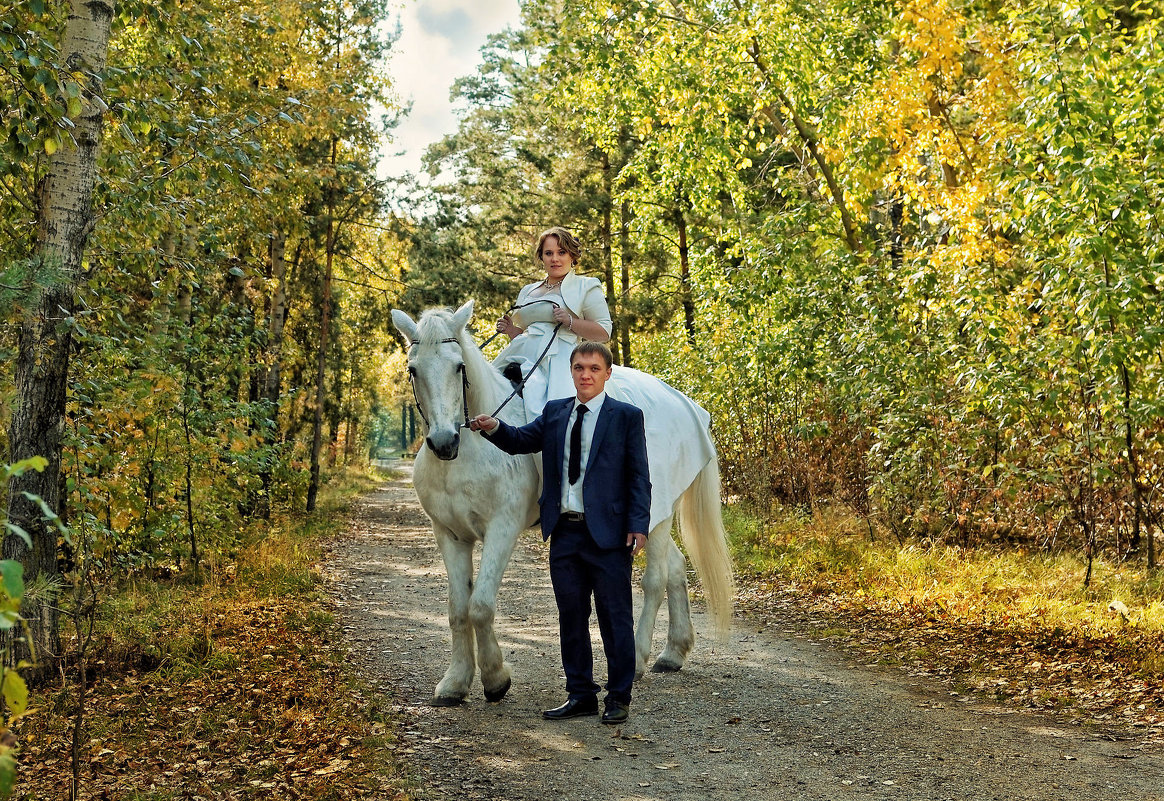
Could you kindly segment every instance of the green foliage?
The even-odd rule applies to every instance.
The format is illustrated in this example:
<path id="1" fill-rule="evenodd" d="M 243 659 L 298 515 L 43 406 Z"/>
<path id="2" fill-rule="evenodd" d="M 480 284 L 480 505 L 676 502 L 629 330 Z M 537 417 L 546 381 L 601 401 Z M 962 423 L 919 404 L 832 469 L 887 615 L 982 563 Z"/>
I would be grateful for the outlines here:
<path id="1" fill-rule="evenodd" d="M 300 2 L 266 0 L 224 17 L 217 3 L 117 3 L 103 85 L 106 114 L 88 252 L 70 325 L 73 340 L 62 454 L 44 454 L 48 462 L 63 471 L 61 504 L 40 511 L 61 524 L 60 553 L 66 575 L 84 558 L 98 581 L 145 574 L 173 575 L 236 553 L 250 517 L 303 505 L 307 479 L 309 397 L 313 397 L 327 231 L 333 229 L 332 343 L 323 386 L 331 437 L 344 463 L 363 461 L 372 407 L 393 390 L 379 367 L 395 340 L 387 333 L 387 310 L 399 284 L 398 241 L 381 218 L 382 186 L 375 178 L 375 158 L 384 132 L 381 115 L 393 113 L 384 65 L 395 35 L 381 24 L 387 12 L 382 0 Z M 36 305 L 41 291 L 61 278 L 30 258 L 35 243 L 41 182 L 55 147 L 70 147 L 70 120 L 88 100 L 75 90 L 85 82 L 59 64 L 67 3 L 18 3 L 0 24 L 0 98 L 6 111 L 0 143 L 0 230 L 6 258 L 0 269 L 0 314 L 9 319 Z M 11 382 L 0 389 L 5 424 L 20 401 Z M 18 345 L 9 325 L 0 336 L 0 353 Z M 66 535 L 70 527 L 84 536 L 84 555 Z M 276 239 L 284 250 L 279 266 L 273 260 Z M 271 321 L 277 297 L 280 333 Z"/>
<path id="2" fill-rule="evenodd" d="M 17 560 L 0 560 L 0 631 L 3 635 L 6 646 L 0 660 L 0 695 L 3 699 L 5 712 L 0 721 L 0 799 L 6 799 L 11 795 L 15 780 L 17 765 L 15 750 L 15 739 L 11 734 L 12 725 L 28 710 L 28 688 L 17 669 L 26 665 L 10 666 L 9 644 L 21 621 L 19 613 L 20 603 L 25 593 L 23 566 Z M 9 466 L 5 470 L 15 473 L 33 465 L 23 463 Z"/>
<path id="3" fill-rule="evenodd" d="M 95 590 L 147 578 L 174 584 L 219 580 L 247 546 L 258 519 L 276 519 L 304 506 L 308 476 L 310 400 L 315 397 L 325 270 L 335 284 L 330 297 L 331 339 L 321 381 L 331 471 L 365 460 L 372 410 L 394 391 L 383 365 L 394 346 L 386 312 L 400 286 L 400 242 L 385 220 L 383 185 L 375 176 L 376 159 L 393 106 L 384 66 L 395 36 L 383 23 L 388 11 L 384 0 L 263 0 L 226 15 L 216 2 L 117 2 L 104 74 L 94 77 L 62 51 L 69 5 L 59 0 L 36 0 L 7 5 L 0 26 L 0 252 L 1 353 L 36 363 L 47 347 L 15 323 L 69 279 L 64 323 L 71 337 L 67 380 L 53 389 L 52 413 L 63 409 L 62 448 L 6 470 L 5 481 L 29 469 L 42 470 L 59 494 L 33 500 L 50 534 L 32 544 L 19 526 L 6 527 L 6 546 L 32 545 L 49 569 L 23 587 L 18 563 L 0 564 L 0 629 L 20 626 L 17 601 L 22 594 L 27 610 L 42 594 L 74 617 L 81 665 L 89 643 L 82 631 L 100 602 Z M 93 111 L 104 114 L 94 196 L 79 200 L 86 223 L 84 261 L 67 277 L 33 258 L 54 193 L 48 165 L 68 166 L 76 117 Z M 238 572 L 274 596 L 308 592 L 315 581 L 300 557 L 271 550 Z M 6 426 L 22 425 L 27 389 L 0 384 L 0 413 Z M 0 678 L 9 713 L 23 713 L 20 676 L 8 670 Z M 191 664 L 204 644 L 195 637 L 158 658 Z M 0 740 L 0 792 L 11 785 L 12 754 L 7 737 Z M 99 77 L 101 98 L 87 93 Z"/>
<path id="4" fill-rule="evenodd" d="M 6 111 L 0 126 L 3 141 L 0 145 L 0 171 L 7 175 L 19 176 L 23 162 L 43 160 L 71 140 L 72 118 L 80 116 L 83 104 L 82 91 L 85 80 L 61 62 L 57 38 L 68 4 L 39 1 L 17 4 L 0 23 L 0 65 L 7 79 L 0 86 L 0 99 Z"/>
<path id="5" fill-rule="evenodd" d="M 976 543 L 1012 542 L 1151 560 L 1164 520 L 1164 404 L 1160 147 L 1161 16 L 1153 6 L 1091 3 L 1066 8 L 1041 2 L 1015 6 L 923 0 L 871 5 L 850 0 L 655 4 L 626 0 L 525 3 L 523 28 L 493 40 L 480 73 L 458 85 L 469 109 L 458 132 L 430 151 L 431 164 L 456 179 L 442 190 L 447 215 L 417 223 L 411 285 L 425 298 L 479 293 L 492 305 L 505 302 L 507 286 L 487 284 L 492 272 L 510 276 L 521 235 L 546 217 L 574 226 L 612 274 L 606 285 L 618 328 L 635 332 L 634 361 L 692 394 L 712 412 L 726 486 L 759 508 L 841 502 L 861 515 L 871 536 Z M 477 254 L 487 270 L 465 277 L 461 253 Z M 428 255 L 443 236 L 449 241 L 440 260 Z"/>

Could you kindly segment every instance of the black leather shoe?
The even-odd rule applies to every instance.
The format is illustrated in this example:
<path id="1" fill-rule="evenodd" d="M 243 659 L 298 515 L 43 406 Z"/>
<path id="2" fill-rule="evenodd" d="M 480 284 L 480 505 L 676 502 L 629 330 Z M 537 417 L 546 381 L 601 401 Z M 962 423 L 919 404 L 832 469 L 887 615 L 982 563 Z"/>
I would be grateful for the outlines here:
<path id="1" fill-rule="evenodd" d="M 582 700 L 578 699 L 569 699 L 566 703 L 553 709 L 543 711 L 542 715 L 545 720 L 563 720 L 577 717 L 597 715 L 597 699 Z"/>
<path id="2" fill-rule="evenodd" d="M 625 723 L 629 717 L 629 706 L 618 702 L 607 702 L 600 721 L 604 724 L 613 725 Z"/>

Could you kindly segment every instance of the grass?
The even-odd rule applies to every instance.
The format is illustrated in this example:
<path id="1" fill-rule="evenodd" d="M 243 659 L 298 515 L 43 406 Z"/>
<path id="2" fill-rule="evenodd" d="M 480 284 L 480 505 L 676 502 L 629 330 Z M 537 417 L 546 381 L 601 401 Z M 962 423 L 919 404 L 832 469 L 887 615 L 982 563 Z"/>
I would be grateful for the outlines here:
<path id="1" fill-rule="evenodd" d="M 1146 576 L 1143 566 L 1096 560 L 1090 587 L 1083 587 L 1085 565 L 1078 556 L 986 548 L 969 550 L 945 545 L 916 543 L 902 547 L 884 536 L 872 542 L 864 522 L 828 510 L 813 516 L 793 511 L 773 520 L 761 519 L 735 506 L 724 513 L 740 578 L 742 606 L 764 613 L 779 607 L 810 610 L 823 618 L 815 624 L 818 636 L 847 640 L 851 647 L 946 678 L 956 687 L 977 689 L 1036 708 L 1064 710 L 1093 721 L 1119 720 L 1164 734 L 1164 718 L 1159 712 L 1164 690 L 1164 574 Z"/>
<path id="2" fill-rule="evenodd" d="M 115 797 L 149 799 L 306 797 L 324 799 L 407 799 L 406 781 L 390 754 L 395 722 L 345 665 L 347 657 L 320 588 L 318 572 L 323 543 L 343 526 L 348 501 L 378 483 L 371 477 L 345 472 L 326 485 L 316 514 L 306 518 L 285 517 L 249 531 L 233 561 L 212 561 L 200 586 L 184 580 L 136 580 L 105 592 L 90 660 L 91 685 L 82 750 L 83 798 Z M 41 800 L 68 797 L 70 728 L 76 707 L 75 658 L 64 683 L 40 689 L 31 703 L 40 709 L 22 720 L 16 733 L 22 742 L 16 797 Z"/>
<path id="3" fill-rule="evenodd" d="M 725 514 L 736 563 L 745 574 L 773 577 L 808 594 L 839 593 L 875 605 L 902 603 L 942 609 L 946 614 L 993 624 L 1026 621 L 1039 627 L 1104 636 L 1118 636 L 1130 629 L 1157 633 L 1164 632 L 1164 572 L 1146 578 L 1142 566 L 1096 560 L 1090 588 L 1082 586 L 1085 564 L 1074 554 L 1049 554 L 987 548 L 968 550 L 953 546 L 914 544 L 901 547 L 886 539 L 871 543 L 854 521 L 826 514 L 812 519 L 794 513 L 774 524 L 764 524 L 736 508 Z M 1117 601 L 1127 607 L 1127 620 L 1108 606 Z"/>

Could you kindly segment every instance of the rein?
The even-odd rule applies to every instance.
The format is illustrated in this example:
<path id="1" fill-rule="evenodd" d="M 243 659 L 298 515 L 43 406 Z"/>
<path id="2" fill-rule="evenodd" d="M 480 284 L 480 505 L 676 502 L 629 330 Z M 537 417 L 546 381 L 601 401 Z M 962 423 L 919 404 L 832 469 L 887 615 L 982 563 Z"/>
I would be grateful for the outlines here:
<path id="1" fill-rule="evenodd" d="M 562 326 L 559 322 L 554 328 L 550 338 L 545 347 L 533 364 L 530 370 L 516 385 L 508 397 L 488 416 L 496 418 L 497 414 L 515 397 L 519 394 L 547 354 L 557 337 Z M 461 373 L 462 385 L 463 422 L 458 425 L 459 428 L 469 428 L 469 419 L 467 398 L 468 382 L 463 362 L 457 369 Z M 409 379 L 413 394 L 415 406 L 426 426 L 429 427 L 429 423 L 418 398 L 416 391 L 415 377 L 410 370 Z M 505 313 L 539 303 L 552 303 L 556 308 L 558 304 L 553 301 L 545 299 L 538 299 L 523 304 L 510 306 Z M 502 332 L 498 331 L 478 347 L 483 348 L 495 339 Z M 451 343 L 459 343 L 456 337 L 441 339 L 438 344 Z M 411 342 L 408 349 L 416 346 L 417 342 Z"/>
<path id="2" fill-rule="evenodd" d="M 516 396 L 520 393 L 529 379 L 547 354 L 557 337 L 562 324 L 558 323 L 554 328 L 545 348 L 535 361 L 530 370 L 517 384 L 511 393 L 489 417 L 496 418 L 497 414 Z M 516 304 L 508 308 L 505 313 L 540 303 L 550 303 L 557 309 L 558 303 L 548 299 L 536 299 L 523 304 Z M 498 331 L 481 345 L 482 349 L 502 332 Z"/>
<path id="3" fill-rule="evenodd" d="M 503 313 L 506 315 L 513 311 L 539 303 L 550 303 L 557 308 L 558 304 L 550 299 L 536 299 L 525 303 L 512 305 Z M 502 331 L 497 331 L 478 346 L 482 350 L 500 335 Z"/>
<path id="4" fill-rule="evenodd" d="M 522 390 L 527 382 L 544 358 L 557 337 L 560 328 L 562 324 L 558 323 L 554 328 L 549 341 L 529 371 L 515 387 L 511 393 L 492 414 L 488 416 L 495 418 L 500 411 Z"/>

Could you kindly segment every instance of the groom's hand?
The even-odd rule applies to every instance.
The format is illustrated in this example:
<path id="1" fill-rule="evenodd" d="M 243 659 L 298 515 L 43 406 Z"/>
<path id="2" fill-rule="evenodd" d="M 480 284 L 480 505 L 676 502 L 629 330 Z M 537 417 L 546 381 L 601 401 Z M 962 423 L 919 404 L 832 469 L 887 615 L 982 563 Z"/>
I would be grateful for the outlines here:
<path id="1" fill-rule="evenodd" d="M 626 546 L 632 548 L 632 557 L 638 554 L 645 546 L 647 542 L 647 536 L 642 533 L 633 532 L 628 534 Z"/>
<path id="2" fill-rule="evenodd" d="M 491 433 L 497 428 L 499 424 L 497 420 L 487 415 L 479 415 L 469 421 L 469 429 L 476 431 L 482 431 L 487 434 Z"/>

